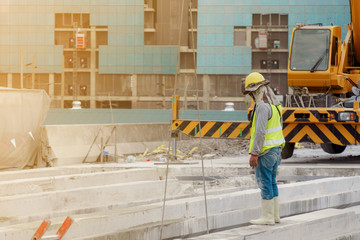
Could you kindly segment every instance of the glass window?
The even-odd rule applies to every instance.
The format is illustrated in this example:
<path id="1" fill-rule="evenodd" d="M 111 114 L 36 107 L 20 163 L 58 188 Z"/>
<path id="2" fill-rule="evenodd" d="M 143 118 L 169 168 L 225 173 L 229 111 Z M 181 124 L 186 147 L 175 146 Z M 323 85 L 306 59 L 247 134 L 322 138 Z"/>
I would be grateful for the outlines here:
<path id="1" fill-rule="evenodd" d="M 279 14 L 271 14 L 271 25 L 274 26 L 278 26 L 280 25 L 279 18 Z"/>
<path id="2" fill-rule="evenodd" d="M 270 15 L 268 14 L 262 15 L 262 19 L 261 17 L 262 23 L 261 21 L 262 26 L 266 26 L 270 25 Z"/>
<path id="3" fill-rule="evenodd" d="M 288 15 L 286 15 L 282 14 L 281 16 L 280 14 L 280 25 L 283 26 L 287 26 L 288 24 Z"/>
<path id="4" fill-rule="evenodd" d="M 267 69 L 268 68 L 268 64 L 267 60 L 262 59 L 261 61 L 260 59 L 260 68 L 263 69 Z"/>
<path id="5" fill-rule="evenodd" d="M 273 48 L 275 49 L 279 49 L 280 47 L 280 40 L 273 40 Z"/>
<path id="6" fill-rule="evenodd" d="M 236 27 L 238 26 L 234 27 L 234 46 L 246 46 L 246 27 Z"/>
<path id="7" fill-rule="evenodd" d="M 330 30 L 326 29 L 297 29 L 294 33 L 291 52 L 290 67 L 291 70 L 318 71 L 324 71 L 328 69 L 329 61 L 329 48 Z"/>
<path id="8" fill-rule="evenodd" d="M 272 69 L 279 69 L 279 60 L 272 60 Z"/>
<path id="9" fill-rule="evenodd" d="M 63 26 L 72 26 L 72 15 L 68 13 L 64 14 L 63 15 Z"/>
<path id="10" fill-rule="evenodd" d="M 253 20 L 253 21 L 252 25 L 255 26 L 260 26 L 261 24 L 261 15 L 259 14 L 253 14 L 252 18 Z"/>

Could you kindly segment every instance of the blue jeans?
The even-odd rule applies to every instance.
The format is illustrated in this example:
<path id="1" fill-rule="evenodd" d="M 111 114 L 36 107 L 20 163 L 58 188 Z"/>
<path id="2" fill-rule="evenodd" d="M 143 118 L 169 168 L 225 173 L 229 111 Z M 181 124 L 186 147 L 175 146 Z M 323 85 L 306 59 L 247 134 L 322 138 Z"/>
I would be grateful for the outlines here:
<path id="1" fill-rule="evenodd" d="M 270 200 L 279 195 L 276 180 L 277 169 L 280 164 L 281 160 L 281 148 L 276 147 L 269 150 L 269 152 L 262 156 L 259 156 L 258 161 L 258 167 L 255 168 L 255 174 L 258 186 L 261 190 L 262 199 L 266 200 Z"/>

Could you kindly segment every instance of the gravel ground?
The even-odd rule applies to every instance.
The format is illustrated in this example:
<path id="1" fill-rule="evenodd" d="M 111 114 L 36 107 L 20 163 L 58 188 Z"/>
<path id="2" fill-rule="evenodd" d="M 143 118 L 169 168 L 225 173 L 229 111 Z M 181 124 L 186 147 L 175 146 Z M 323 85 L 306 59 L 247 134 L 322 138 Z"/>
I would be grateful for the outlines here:
<path id="1" fill-rule="evenodd" d="M 190 152 L 194 147 L 199 147 L 193 154 L 200 154 L 200 150 L 204 156 L 208 155 L 212 155 L 214 157 L 225 157 L 242 155 L 248 153 L 249 139 L 208 139 L 202 138 L 204 139 L 194 139 L 179 141 L 177 147 L 181 152 L 186 153 Z"/>
<path id="2" fill-rule="evenodd" d="M 211 159 L 227 157 L 236 157 L 241 156 L 248 155 L 249 139 L 223 139 L 201 138 L 203 139 L 195 138 L 191 138 L 187 140 L 177 140 L 177 151 L 178 159 L 181 160 L 185 158 L 188 159 L 194 158 L 199 159 L 201 152 L 204 159 Z M 168 143 L 164 143 L 164 145 L 160 146 L 159 150 L 156 154 L 156 149 L 149 149 L 147 156 L 142 156 L 142 154 L 137 155 L 137 159 L 142 161 L 146 160 L 157 161 L 168 157 Z M 306 143 L 302 143 L 296 146 L 297 149 L 318 149 L 322 151 L 319 144 Z M 189 156 L 185 157 L 185 156 L 189 154 Z"/>
<path id="3" fill-rule="evenodd" d="M 204 156 L 217 158 L 218 157 L 233 157 L 241 155 L 248 155 L 249 139 L 211 139 L 207 138 L 207 139 L 203 138 L 200 145 L 200 139 L 194 139 L 179 141 L 177 147 L 180 151 L 184 153 L 188 153 L 193 147 L 198 147 L 198 150 L 195 151 L 194 154 L 200 154 L 201 149 Z M 320 149 L 320 145 L 311 143 L 302 143 L 298 145 L 297 144 L 297 148 L 316 149 Z"/>

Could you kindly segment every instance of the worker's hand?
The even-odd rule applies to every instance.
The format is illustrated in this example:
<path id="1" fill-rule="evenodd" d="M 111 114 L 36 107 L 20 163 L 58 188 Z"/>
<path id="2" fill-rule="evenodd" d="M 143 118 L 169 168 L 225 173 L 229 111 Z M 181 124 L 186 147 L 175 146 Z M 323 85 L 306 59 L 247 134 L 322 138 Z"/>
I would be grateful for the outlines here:
<path id="1" fill-rule="evenodd" d="M 258 159 L 258 156 L 255 156 L 251 155 L 250 157 L 249 164 L 253 169 L 257 167 L 258 165 L 258 161 L 257 163 Z"/>

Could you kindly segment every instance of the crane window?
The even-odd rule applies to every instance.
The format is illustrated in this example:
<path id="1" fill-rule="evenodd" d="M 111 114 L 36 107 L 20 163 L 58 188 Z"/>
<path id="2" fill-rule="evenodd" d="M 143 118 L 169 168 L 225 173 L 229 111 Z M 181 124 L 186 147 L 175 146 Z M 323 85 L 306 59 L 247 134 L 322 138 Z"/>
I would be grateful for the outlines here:
<path id="1" fill-rule="evenodd" d="M 329 60 L 330 30 L 326 29 L 297 29 L 294 33 L 291 51 L 290 65 L 290 69 L 296 71 L 309 71 L 313 72 L 318 71 L 324 71 L 328 70 Z"/>

